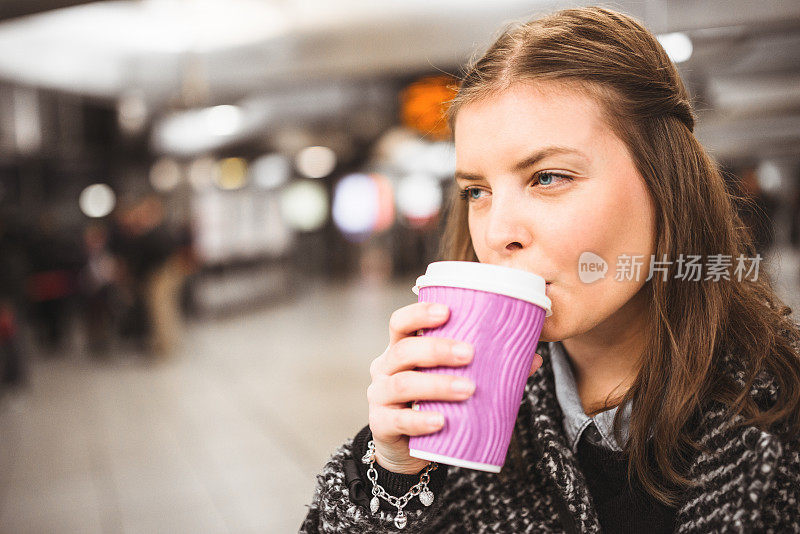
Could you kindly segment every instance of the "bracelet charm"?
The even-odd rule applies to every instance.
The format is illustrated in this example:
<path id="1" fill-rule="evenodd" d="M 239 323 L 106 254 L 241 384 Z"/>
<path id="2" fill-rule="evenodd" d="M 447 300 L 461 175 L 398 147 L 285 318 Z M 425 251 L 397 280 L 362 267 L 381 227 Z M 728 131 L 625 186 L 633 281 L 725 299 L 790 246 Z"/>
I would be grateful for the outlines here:
<path id="1" fill-rule="evenodd" d="M 429 506 L 433 503 L 434 497 L 433 493 L 429 489 L 425 489 L 420 493 L 419 498 L 423 505 Z"/>
<path id="2" fill-rule="evenodd" d="M 427 486 L 430 479 L 429 473 L 439 467 L 436 462 L 431 462 L 420 476 L 420 482 L 414 486 L 402 497 L 395 497 L 388 494 L 383 487 L 377 483 L 377 471 L 374 467 L 375 457 L 375 450 L 374 441 L 370 440 L 368 444 L 368 451 L 362 458 L 362 462 L 370 466 L 367 472 L 367 476 L 373 485 L 372 490 L 373 497 L 370 502 L 370 510 L 374 515 L 380 507 L 379 496 L 398 509 L 394 519 L 395 526 L 399 529 L 404 529 L 408 521 L 403 509 L 413 496 L 419 496 L 420 502 L 426 507 L 431 505 L 434 500 L 434 495 Z"/>

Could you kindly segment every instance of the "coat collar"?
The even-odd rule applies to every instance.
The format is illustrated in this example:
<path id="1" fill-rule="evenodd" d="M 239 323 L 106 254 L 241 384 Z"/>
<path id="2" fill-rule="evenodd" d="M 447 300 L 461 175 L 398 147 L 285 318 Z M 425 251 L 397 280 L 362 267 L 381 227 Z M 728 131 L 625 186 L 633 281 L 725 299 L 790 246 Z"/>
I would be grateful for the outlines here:
<path id="1" fill-rule="evenodd" d="M 688 476 L 695 485 L 687 491 L 686 497 L 678 511 L 678 532 L 709 532 L 716 514 L 729 514 L 747 530 L 758 530 L 761 524 L 760 500 L 771 488 L 782 450 L 781 443 L 775 435 L 750 426 L 736 426 L 742 417 L 731 418 L 725 407 L 710 405 L 703 411 L 699 428 L 699 441 L 706 449 L 695 457 L 688 467 Z M 543 365 L 527 381 L 523 402 L 529 405 L 530 426 L 536 439 L 532 445 L 538 448 L 538 470 L 552 479 L 569 517 L 561 519 L 575 522 L 572 529 L 578 532 L 601 532 L 599 520 L 584 478 L 575 456 L 568 443 L 562 424 L 563 414 L 556 398 L 552 364 L 547 343 L 540 343 L 536 351 L 543 356 Z M 777 390 L 774 380 L 762 373 L 750 393 L 763 401 L 776 398 Z M 721 361 L 721 368 L 743 386 L 743 372 L 737 367 L 733 358 L 727 356 Z M 730 468 L 734 468 L 741 477 L 737 484 L 730 484 Z M 704 505 L 712 495 L 716 504 L 711 513 Z"/>
<path id="2" fill-rule="evenodd" d="M 543 358 L 543 363 L 540 369 L 530 377 L 526 385 L 524 401 L 528 401 L 530 408 L 532 433 L 535 437 L 533 446 L 539 448 L 537 464 L 538 471 L 550 477 L 558 491 L 556 498 L 560 498 L 567 512 L 566 517 L 562 513 L 562 521 L 574 521 L 574 525 L 567 525 L 569 530 L 577 532 L 600 532 L 599 520 L 583 475 L 576 458 L 569 445 L 562 424 L 563 414 L 556 398 L 552 364 L 548 344 L 539 344 L 537 351 Z"/>

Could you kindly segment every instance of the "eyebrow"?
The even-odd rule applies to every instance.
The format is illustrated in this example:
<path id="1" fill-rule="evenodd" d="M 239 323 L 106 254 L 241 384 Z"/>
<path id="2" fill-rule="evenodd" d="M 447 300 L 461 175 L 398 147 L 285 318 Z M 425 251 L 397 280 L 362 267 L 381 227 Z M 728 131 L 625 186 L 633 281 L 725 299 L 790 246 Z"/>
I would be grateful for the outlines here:
<path id="1" fill-rule="evenodd" d="M 584 153 L 572 148 L 560 146 L 549 146 L 538 150 L 516 163 L 511 169 L 515 172 L 520 172 L 530 167 L 543 160 L 553 156 L 566 154 L 575 155 L 586 161 L 590 160 Z M 468 181 L 473 180 L 480 180 L 484 178 L 481 174 L 471 173 L 457 170 L 454 174 L 455 179 L 460 179 Z"/>

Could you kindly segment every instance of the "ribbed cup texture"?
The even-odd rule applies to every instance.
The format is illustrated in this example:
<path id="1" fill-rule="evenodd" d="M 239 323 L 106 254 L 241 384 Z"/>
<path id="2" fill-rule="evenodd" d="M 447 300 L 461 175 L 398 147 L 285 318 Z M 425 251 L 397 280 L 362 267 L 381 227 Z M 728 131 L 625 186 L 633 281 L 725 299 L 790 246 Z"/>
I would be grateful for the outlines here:
<path id="1" fill-rule="evenodd" d="M 467 377 L 477 385 L 472 397 L 462 401 L 420 401 L 416 403 L 418 410 L 442 413 L 446 419 L 442 429 L 431 434 L 410 437 L 409 448 L 454 458 L 497 466 L 503 465 L 545 316 L 546 311 L 534 304 L 507 296 L 469 289 L 433 286 L 420 288 L 418 301 L 442 303 L 450 307 L 450 318 L 442 327 L 424 331 L 423 335 L 461 340 L 471 343 L 475 350 L 475 356 L 469 365 L 453 367 L 445 366 L 415 369 L 419 371 Z"/>

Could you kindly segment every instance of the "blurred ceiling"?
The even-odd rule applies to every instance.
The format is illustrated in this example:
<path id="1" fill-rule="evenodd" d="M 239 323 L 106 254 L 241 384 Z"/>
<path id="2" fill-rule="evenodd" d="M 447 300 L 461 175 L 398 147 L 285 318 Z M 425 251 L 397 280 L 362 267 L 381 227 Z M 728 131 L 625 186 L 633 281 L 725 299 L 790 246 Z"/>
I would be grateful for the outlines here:
<path id="1" fill-rule="evenodd" d="M 487 45 L 505 23 L 578 4 L 574 2 L 502 0 L 488 2 L 464 0 L 416 0 L 369 2 L 362 0 L 323 1 L 319 0 L 131 0 L 90 3 L 0 22 L 0 77 L 11 82 L 115 100 L 135 93 L 151 109 L 230 103 L 255 96 L 352 79 L 402 75 L 437 70 L 455 73 L 475 50 Z M 679 66 L 698 103 L 701 119 L 697 135 L 723 157 L 754 151 L 769 154 L 800 153 L 800 2 L 793 0 L 767 0 L 756 2 L 740 0 L 617 0 L 616 7 L 644 21 L 656 33 L 685 31 L 695 47 L 691 58 Z M 54 6 L 75 3 L 27 0 L 13 5 Z"/>

